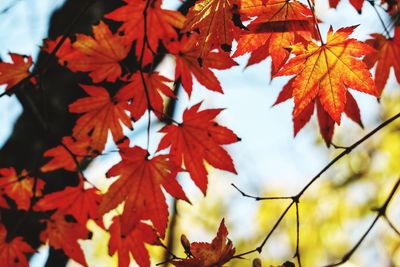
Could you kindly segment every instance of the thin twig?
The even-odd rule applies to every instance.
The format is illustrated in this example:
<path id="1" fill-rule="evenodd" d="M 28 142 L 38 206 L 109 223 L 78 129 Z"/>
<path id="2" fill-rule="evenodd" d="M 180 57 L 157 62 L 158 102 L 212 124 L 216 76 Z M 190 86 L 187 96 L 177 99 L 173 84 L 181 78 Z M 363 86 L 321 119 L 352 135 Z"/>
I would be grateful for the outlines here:
<path id="1" fill-rule="evenodd" d="M 390 40 L 391 36 L 390 33 L 380 14 L 377 9 L 374 2 L 372 1 L 368 1 L 374 10 L 377 15 L 379 20 L 383 27 L 387 36 L 387 38 L 389 38 Z"/>
<path id="2" fill-rule="evenodd" d="M 318 33 L 320 39 L 321 45 L 324 45 L 324 41 L 323 41 L 321 32 L 319 27 L 317 17 L 316 19 L 314 4 L 313 6 L 310 0 L 307 0 L 307 3 L 309 7 L 312 12 L 314 23 L 315 28 L 317 29 L 317 33 Z"/>
<path id="3" fill-rule="evenodd" d="M 296 249 L 294 257 L 296 257 L 298 262 L 298 266 L 301 267 L 302 267 L 301 261 L 300 246 L 300 225 L 299 208 L 299 202 L 296 202 L 296 222 Z"/>
<path id="4" fill-rule="evenodd" d="M 400 232 L 388 217 L 389 216 L 385 215 L 383 217 L 384 219 L 392 230 L 400 237 Z"/>
<path id="5" fill-rule="evenodd" d="M 231 183 L 232 186 L 244 197 L 250 198 L 256 200 L 254 201 L 269 200 L 279 200 L 288 199 L 292 199 L 292 197 L 285 196 L 271 197 L 261 197 L 250 195 L 244 192 L 235 185 L 236 184 Z"/>
<path id="6" fill-rule="evenodd" d="M 139 70 L 145 93 L 147 104 L 148 117 L 147 134 L 147 150 L 149 150 L 150 142 L 151 119 L 151 112 L 153 109 L 151 105 L 150 95 L 149 92 L 144 74 L 143 63 L 145 52 L 147 40 L 147 11 L 149 7 L 152 0 L 147 0 L 146 5 L 143 11 L 144 23 L 144 34 L 140 57 L 139 62 Z"/>
<path id="7" fill-rule="evenodd" d="M 386 215 L 387 207 L 394 196 L 400 184 L 400 178 L 399 178 L 394 186 L 391 191 L 383 205 L 380 208 L 376 209 L 377 214 L 372 223 L 371 224 L 358 241 L 342 258 L 339 262 L 331 264 L 326 265 L 325 267 L 332 267 L 341 265 L 347 262 L 363 242 L 375 225 L 379 218 L 387 216 Z"/>
<path id="8" fill-rule="evenodd" d="M 310 186 L 316 182 L 319 178 L 337 162 L 371 137 L 385 127 L 400 118 L 400 112 L 390 118 L 386 120 L 379 125 L 347 148 L 334 158 L 317 173 L 303 188 L 296 196 L 292 197 L 283 196 L 270 198 L 271 197 L 257 197 L 248 195 L 235 186 L 234 186 L 243 196 L 255 199 L 265 200 L 278 199 L 293 199 L 287 208 L 281 215 L 271 230 L 268 232 L 266 237 L 261 244 L 257 248 L 234 256 L 236 258 L 256 252 L 262 253 L 261 252 L 267 241 L 273 233 L 277 228 L 293 204 L 297 203 Z M 391 198 L 390 196 L 389 202 Z"/>
<path id="9" fill-rule="evenodd" d="M 261 253 L 263 248 L 268 240 L 272 234 L 278 227 L 288 212 L 295 202 L 293 201 L 292 201 L 283 212 L 274 225 L 270 231 L 260 245 L 255 249 L 242 253 L 236 255 L 232 258 L 240 258 L 243 256 L 254 253 L 255 252 Z"/>

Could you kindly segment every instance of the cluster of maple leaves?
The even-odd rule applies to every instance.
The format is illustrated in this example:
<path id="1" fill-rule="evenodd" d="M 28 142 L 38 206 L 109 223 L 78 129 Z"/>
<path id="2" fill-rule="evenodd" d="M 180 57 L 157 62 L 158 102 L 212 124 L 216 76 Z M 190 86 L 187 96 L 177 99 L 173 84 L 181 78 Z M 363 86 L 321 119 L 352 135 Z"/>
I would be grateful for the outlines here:
<path id="1" fill-rule="evenodd" d="M 340 124 L 343 113 L 362 126 L 359 108 L 349 88 L 377 97 L 381 94 L 389 75 L 390 68 L 394 67 L 397 80 L 400 81 L 400 64 L 396 57 L 400 54 L 400 27 L 396 26 L 392 37 L 376 33 L 365 42 L 349 38 L 356 26 L 327 31 L 327 37 L 323 38 L 310 1 L 308 6 L 296 0 L 198 0 L 185 17 L 177 11 L 162 9 L 162 0 L 124 0 L 125 4 L 110 13 L 92 29 L 94 35 L 77 34 L 73 37 L 61 36 L 55 40 L 46 40 L 42 50 L 55 54 L 60 64 L 70 71 L 87 73 L 93 83 L 79 85 L 88 95 L 70 104 L 69 112 L 80 115 L 70 136 L 63 137 L 59 145 L 45 152 L 43 156 L 49 160 L 39 170 L 44 173 L 60 169 L 80 173 L 80 185 L 42 196 L 42 189 L 47 185 L 38 177 L 32 177 L 25 169 L 19 173 L 12 167 L 0 169 L 0 208 L 10 208 L 10 201 L 14 201 L 17 209 L 50 212 L 48 218 L 42 222 L 47 226 L 40 236 L 41 240 L 56 249 L 63 249 L 67 256 L 83 265 L 88 265 L 77 240 L 88 238 L 87 222 L 90 218 L 110 233 L 109 255 L 118 254 L 119 266 L 129 266 L 130 256 L 141 266 L 151 266 L 145 243 L 158 245 L 165 236 L 168 223 L 168 208 L 162 188 L 173 197 L 190 202 L 176 178 L 179 172 L 186 171 L 199 189 L 206 195 L 208 179 L 205 162 L 216 168 L 236 173 L 231 157 L 222 146 L 240 141 L 233 131 L 216 123 L 215 119 L 222 109 L 201 109 L 201 102 L 185 109 L 180 123 L 168 117 L 164 110 L 168 99 L 175 99 L 170 79 L 153 70 L 152 64 L 157 54 L 167 53 L 175 57 L 175 83 L 179 81 L 188 95 L 192 93 L 194 78 L 208 90 L 223 93 L 222 87 L 211 69 L 225 70 L 237 65 L 234 58 L 250 52 L 247 66 L 257 64 L 268 57 L 272 58 L 271 77 L 293 76 L 283 88 L 275 104 L 294 98 L 293 122 L 295 135 L 304 127 L 316 109 L 321 134 L 327 144 L 331 143 L 335 124 Z M 233 257 L 235 251 L 227 236 L 227 229 L 222 221 L 216 238 L 209 244 L 183 242 L 188 258 L 175 259 L 171 262 L 177 266 L 221 266 Z M 81 171 L 80 163 L 88 158 L 92 159 L 101 154 L 104 149 L 110 132 L 122 159 L 107 172 L 107 177 L 118 177 L 106 192 L 101 192 L 85 179 Z M 160 130 L 164 135 L 154 156 L 142 147 L 130 146 L 130 141 L 124 136 L 123 126 L 133 131 L 135 122 L 152 113 L 161 121 L 173 121 Z M 34 251 L 22 238 L 8 235 L 10 230 L 0 224 L 0 266 L 28 266 L 25 254 Z M 12 63 L 0 62 L 0 84 L 7 84 L 6 92 L 28 78 L 34 84 L 34 76 L 30 72 L 32 58 L 10 53 Z M 123 214 L 114 216 L 111 226 L 105 227 L 102 217 L 116 208 L 124 202 Z M 118 81 L 124 84 L 117 92 L 111 93 L 105 84 Z M 398 4 L 392 1 L 383 1 L 389 13 L 398 12 Z M 137 63 L 137 69 L 131 70 L 123 62 L 131 55 Z M 119 22 L 120 26 L 115 33 L 110 30 L 108 21 Z M 360 12 L 364 1 L 354 0 L 350 3 Z M 369 70 L 376 65 L 375 80 Z M 330 5 L 335 7 L 339 1 L 331 0 Z M 234 41 L 238 42 L 236 50 L 232 51 Z M 65 220 L 66 216 L 72 216 L 74 220 Z"/>

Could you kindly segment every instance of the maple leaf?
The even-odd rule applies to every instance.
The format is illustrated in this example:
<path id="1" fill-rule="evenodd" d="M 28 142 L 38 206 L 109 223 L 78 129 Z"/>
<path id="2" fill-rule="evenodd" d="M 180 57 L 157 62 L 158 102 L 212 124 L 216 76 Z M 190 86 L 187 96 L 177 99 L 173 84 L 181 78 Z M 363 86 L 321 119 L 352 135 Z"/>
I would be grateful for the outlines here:
<path id="1" fill-rule="evenodd" d="M 93 26 L 93 30 L 94 38 L 83 34 L 76 34 L 76 41 L 72 44 L 72 48 L 76 50 L 78 53 L 71 52 L 66 43 L 65 46 L 65 50 L 60 51 L 60 60 L 63 62 L 67 62 L 67 67 L 72 71 L 89 72 L 89 76 L 93 79 L 93 82 L 97 83 L 105 80 L 106 81 L 115 82 L 117 78 L 121 76 L 122 71 L 119 62 L 123 60 L 128 54 L 131 46 L 124 41 L 124 37 L 117 34 L 112 34 L 108 26 L 104 22 L 100 21 L 99 25 Z"/>
<path id="2" fill-rule="evenodd" d="M 334 132 L 335 122 L 324 109 L 319 101 L 316 101 L 317 113 L 318 122 L 321 135 L 327 146 L 329 147 L 331 143 Z M 356 101 L 352 95 L 347 91 L 346 99 L 346 103 L 344 112 L 347 117 L 356 123 L 362 128 L 364 127 L 361 119 L 360 112 L 358 105 Z"/>
<path id="3" fill-rule="evenodd" d="M 325 142 L 328 147 L 330 146 L 334 131 L 334 128 L 335 122 L 324 109 L 321 104 L 319 100 L 317 100 L 316 103 L 317 115 L 320 132 Z"/>
<path id="4" fill-rule="evenodd" d="M 305 49 L 303 44 L 298 44 L 291 47 L 293 52 L 296 56 L 287 63 L 282 68 L 275 76 L 290 75 L 297 75 L 293 82 L 293 92 L 295 107 L 293 115 L 296 117 L 306 108 L 308 104 L 318 97 L 323 107 L 330 117 L 340 125 L 341 115 L 345 108 L 347 87 L 375 96 L 379 95 L 371 78 L 371 74 L 367 69 L 365 64 L 356 58 L 365 55 L 374 51 L 371 47 L 361 42 L 354 39 L 348 38 L 353 31 L 355 27 L 349 27 L 340 29 L 334 33 L 331 27 L 328 33 L 327 42 L 319 45 L 311 41 Z"/>
<path id="5" fill-rule="evenodd" d="M 106 18 L 121 22 L 124 22 L 119 30 L 126 35 L 126 42 L 131 43 L 136 40 L 136 55 L 140 58 L 145 40 L 147 43 L 145 50 L 145 56 L 142 63 L 144 65 L 151 62 L 153 55 L 158 49 L 159 41 L 163 41 L 171 39 L 177 38 L 177 33 L 176 29 L 182 28 L 185 18 L 182 14 L 176 11 L 161 9 L 161 1 L 159 0 L 151 1 L 150 5 L 148 1 L 138 0 L 123 0 L 127 4 L 106 15 Z M 144 29 L 145 21 L 144 12 L 146 8 L 146 32 Z"/>
<path id="6" fill-rule="evenodd" d="M 168 155 L 158 155 L 149 160 L 147 151 L 137 146 L 130 148 L 128 139 L 125 139 L 119 146 L 122 160 L 111 168 L 107 173 L 107 177 L 119 176 L 119 178 L 112 184 L 103 198 L 100 208 L 100 213 L 103 214 L 111 210 L 125 200 L 124 210 L 121 219 L 121 232 L 126 237 L 132 230 L 139 220 L 143 220 L 150 219 L 155 227 L 162 237 L 164 237 L 168 219 L 168 209 L 165 196 L 161 189 L 162 186 L 172 197 L 189 201 L 176 179 L 177 172 L 181 171 L 181 168 L 174 162 L 170 160 Z"/>
<path id="7" fill-rule="evenodd" d="M 10 89 L 24 79 L 30 75 L 29 69 L 32 65 L 33 61 L 31 56 L 25 56 L 13 53 L 9 53 L 10 57 L 11 57 L 12 63 L 0 62 L 0 85 L 7 84 L 5 91 Z M 35 83 L 37 81 L 32 77 L 31 82 Z"/>
<path id="8" fill-rule="evenodd" d="M 232 131 L 227 128 L 217 124 L 213 119 L 224 109 L 210 109 L 199 111 L 201 104 L 200 102 L 189 109 L 185 110 L 183 114 L 183 122 L 178 125 L 167 125 L 159 131 L 167 134 L 162 139 L 158 147 L 158 151 L 165 149 L 170 147 L 170 154 L 173 160 L 180 165 L 183 163 L 187 171 L 189 172 L 192 179 L 201 191 L 205 194 L 207 189 L 208 180 L 207 179 L 207 171 L 205 167 L 205 160 L 211 165 L 219 169 L 228 171 L 237 174 L 230 155 L 220 146 L 222 145 L 234 143 L 240 140 Z"/>
<path id="9" fill-rule="evenodd" d="M 60 145 L 55 147 L 48 150 L 44 153 L 44 157 L 52 157 L 52 159 L 39 169 L 43 172 L 47 172 L 62 168 L 69 171 L 76 171 L 77 167 L 74 159 L 70 153 L 71 151 L 75 156 L 77 161 L 80 162 L 84 159 L 92 156 L 90 145 L 90 140 L 87 136 L 80 140 L 76 140 L 72 137 L 68 136 L 67 137 L 63 137 L 62 142 L 70 151 L 70 152 L 63 146 Z"/>
<path id="10" fill-rule="evenodd" d="M 113 223 L 110 227 L 109 254 L 111 256 L 117 252 L 118 256 L 118 267 L 128 267 L 130 262 L 130 253 L 138 265 L 142 267 L 149 267 L 150 263 L 149 254 L 145 246 L 145 243 L 150 244 L 155 244 L 159 243 L 158 238 L 152 228 L 148 225 L 141 222 L 137 223 L 132 231 L 127 235 L 122 234 L 121 229 L 121 223 L 120 217 L 113 217 Z"/>
<path id="11" fill-rule="evenodd" d="M 330 146 L 334 131 L 335 122 L 324 109 L 318 99 L 316 99 L 309 103 L 297 116 L 293 116 L 294 134 L 295 137 L 298 133 L 309 121 L 314 112 L 315 106 L 317 110 L 317 117 L 321 135 L 325 142 L 328 147 Z M 360 111 L 358 105 L 356 101 L 348 90 L 346 93 L 346 102 L 344 110 L 345 115 L 352 120 L 358 124 L 363 128 L 363 124 L 361 120 Z M 294 78 L 292 78 L 283 88 L 274 104 L 275 105 L 279 104 L 293 97 L 293 86 Z"/>
<path id="12" fill-rule="evenodd" d="M 182 32 L 198 32 L 199 34 L 198 40 L 199 44 L 199 48 L 197 58 L 204 59 L 208 52 L 209 52 L 215 48 L 221 49 L 226 52 L 230 51 L 232 46 L 232 42 L 236 35 L 242 25 L 239 18 L 239 6 L 237 0 L 201 0 L 196 2 L 194 6 L 191 7 L 186 17 L 186 19 Z"/>
<path id="13" fill-rule="evenodd" d="M 76 50 L 72 47 L 72 43 L 70 38 L 66 38 L 60 47 L 57 51 L 55 55 L 58 59 L 59 64 L 64 66 L 68 65 L 66 59 L 70 57 L 72 58 L 81 56 L 80 52 Z M 63 36 L 59 36 L 54 40 L 49 39 L 45 39 L 42 48 L 42 50 L 50 54 L 54 51 L 63 38 Z"/>
<path id="14" fill-rule="evenodd" d="M 40 240 L 45 243 L 48 242 L 50 246 L 56 249 L 62 249 L 68 257 L 79 263 L 84 266 L 88 266 L 81 248 L 78 242 L 77 243 L 78 239 L 86 239 L 89 237 L 89 233 L 87 229 L 82 225 L 77 223 L 72 222 L 68 222 L 64 214 L 60 212 L 56 212 L 48 219 L 44 221 L 46 225 L 46 229 L 40 233 Z"/>
<path id="15" fill-rule="evenodd" d="M 19 176 L 16 171 L 13 167 L 0 169 L 0 187 L 4 188 L 4 193 L 9 197 L 14 200 L 17 205 L 17 208 L 23 210 L 28 210 L 30 206 L 31 200 L 33 197 L 33 189 L 36 188 L 35 196 L 40 196 L 42 190 L 44 186 L 44 182 L 42 180 L 28 176 L 27 172 L 24 169 Z"/>
<path id="16" fill-rule="evenodd" d="M 73 136 L 79 140 L 85 138 L 89 135 L 91 138 L 91 148 L 100 153 L 104 148 L 107 138 L 109 129 L 115 142 L 120 140 L 124 137 L 120 121 L 127 127 L 132 130 L 133 128 L 130 118 L 127 114 L 126 109 L 128 104 L 126 99 L 122 99 L 118 93 L 113 97 L 111 97 L 107 90 L 102 87 L 83 85 L 81 86 L 89 96 L 77 100 L 69 106 L 69 111 L 73 113 L 85 113 L 78 119 L 73 131 Z"/>
<path id="17" fill-rule="evenodd" d="M 10 208 L 5 198 L 3 197 L 5 193 L 4 192 L 4 188 L 0 188 L 0 207 L 3 208 L 7 209 Z"/>
<path id="18" fill-rule="evenodd" d="M 128 110 L 130 111 L 131 117 L 135 122 L 140 119 L 148 108 L 148 104 L 150 105 L 150 110 L 153 110 L 158 118 L 161 119 L 164 112 L 164 101 L 162 97 L 161 93 L 167 97 L 176 98 L 172 90 L 166 83 L 173 82 L 157 72 L 151 73 L 145 73 L 141 74 L 136 72 L 131 78 L 131 82 L 120 90 L 119 93 L 120 96 L 125 99 L 133 99 L 132 103 L 129 105 Z M 146 90 L 147 90 L 148 95 L 150 103 L 147 103 Z M 141 76 L 141 75 L 143 75 L 143 80 Z"/>
<path id="19" fill-rule="evenodd" d="M 191 95 L 193 85 L 192 74 L 198 81 L 198 82 L 210 90 L 222 93 L 223 91 L 221 86 L 218 80 L 210 68 L 219 69 L 219 70 L 231 68 L 232 67 L 238 65 L 235 61 L 230 58 L 228 54 L 221 52 L 209 52 L 199 63 L 198 58 L 200 47 L 197 42 L 196 35 L 192 34 L 188 39 L 185 35 L 180 42 L 175 42 L 171 43 L 167 46 L 170 52 L 176 57 L 175 80 L 181 79 L 183 87 L 189 96 Z"/>
<path id="20" fill-rule="evenodd" d="M 258 63 L 269 56 L 272 58 L 272 63 L 271 74 L 274 75 L 283 65 L 287 60 L 291 53 L 286 48 L 295 43 L 305 40 L 310 40 L 313 27 L 313 16 L 311 11 L 304 5 L 297 1 L 271 0 L 266 3 L 263 8 L 259 8 L 257 12 L 253 11 L 252 15 L 260 16 L 252 21 L 247 27 L 250 31 L 243 31 L 238 41 L 238 46 L 233 56 L 236 57 L 251 52 L 251 56 L 247 65 L 248 66 Z"/>
<path id="21" fill-rule="evenodd" d="M 258 16 L 263 13 L 267 12 L 266 5 L 267 1 L 269 0 L 240 0 L 240 14 L 244 16 L 240 17 L 244 19 L 242 20 L 247 20 L 251 18 L 252 17 Z"/>
<path id="22" fill-rule="evenodd" d="M 377 50 L 376 51 L 366 56 L 364 60 L 368 68 L 372 68 L 376 63 L 375 78 L 376 85 L 380 96 L 384 88 L 390 72 L 390 68 L 393 67 L 396 78 L 399 83 L 400 81 L 400 63 L 398 59 L 400 55 L 400 25 L 395 30 L 394 38 L 387 38 L 380 34 L 372 34 L 373 39 L 368 40 L 365 42 Z"/>
<path id="23" fill-rule="evenodd" d="M 11 240 L 7 240 L 7 231 L 4 225 L 0 224 L 0 266 L 11 267 L 28 267 L 29 264 L 24 253 L 35 253 L 34 249 L 21 238 L 23 237 L 16 237 Z"/>
<path id="24" fill-rule="evenodd" d="M 72 215 L 80 224 L 85 225 L 88 219 L 99 219 L 100 217 L 98 213 L 98 207 L 100 204 L 102 198 L 99 191 L 95 188 L 85 189 L 84 188 L 82 183 L 76 187 L 66 187 L 64 190 L 45 195 L 44 197 L 35 204 L 34 209 L 36 211 L 43 211 L 56 210 L 65 214 Z"/>
<path id="25" fill-rule="evenodd" d="M 192 257 L 187 259 L 179 260 L 175 260 L 171 263 L 178 267 L 202 267 L 206 266 L 221 267 L 226 263 L 230 261 L 234 255 L 235 251 L 231 241 L 227 238 L 228 234 L 228 231 L 224 223 L 222 219 L 216 236 L 211 243 L 195 242 L 190 244 L 190 253 Z"/>
<path id="26" fill-rule="evenodd" d="M 361 14 L 361 12 L 364 2 L 364 0 L 349 0 L 350 4 L 354 7 L 359 14 Z M 336 8 L 340 0 L 329 0 L 329 6 L 332 8 Z"/>

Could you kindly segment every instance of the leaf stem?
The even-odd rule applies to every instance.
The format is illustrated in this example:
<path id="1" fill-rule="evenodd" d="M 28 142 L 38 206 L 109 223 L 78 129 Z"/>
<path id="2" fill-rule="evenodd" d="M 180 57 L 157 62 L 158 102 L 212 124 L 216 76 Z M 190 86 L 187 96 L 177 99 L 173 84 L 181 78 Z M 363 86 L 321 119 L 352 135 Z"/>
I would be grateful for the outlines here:
<path id="1" fill-rule="evenodd" d="M 370 0 L 368 1 L 374 10 L 378 17 L 380 22 L 382 25 L 384 29 L 387 36 L 387 38 L 391 39 L 392 38 L 388 29 L 382 18 L 375 5 L 374 1 Z"/>
<path id="2" fill-rule="evenodd" d="M 140 57 L 139 62 L 139 70 L 145 93 L 147 104 L 148 117 L 147 134 L 147 150 L 149 150 L 150 142 L 151 120 L 151 112 L 153 109 L 151 105 L 150 97 L 149 92 L 144 74 L 143 59 L 144 61 L 145 50 L 148 37 L 147 36 L 147 11 L 149 7 L 152 0 L 147 0 L 146 5 L 143 11 L 144 27 L 144 34 Z"/>
<path id="3" fill-rule="evenodd" d="M 319 26 L 317 18 L 316 18 L 314 5 L 312 4 L 310 0 L 307 0 L 307 3 L 312 13 L 314 22 L 314 25 L 317 31 L 322 47 L 324 44 L 324 43 L 321 32 Z"/>

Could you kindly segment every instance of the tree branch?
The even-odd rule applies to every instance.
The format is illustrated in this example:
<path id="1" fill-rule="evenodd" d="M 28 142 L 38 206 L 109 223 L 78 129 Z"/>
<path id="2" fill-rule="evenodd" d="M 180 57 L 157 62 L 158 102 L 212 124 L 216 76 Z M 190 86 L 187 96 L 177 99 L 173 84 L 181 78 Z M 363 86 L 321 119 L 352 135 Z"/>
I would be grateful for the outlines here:
<path id="1" fill-rule="evenodd" d="M 396 183 L 393 187 L 391 191 L 383 205 L 380 208 L 376 209 L 377 214 L 375 218 L 369 227 L 364 233 L 358 241 L 342 258 L 339 262 L 331 264 L 329 264 L 323 267 L 332 267 L 341 265 L 347 262 L 355 252 L 360 246 L 371 231 L 375 225 L 379 218 L 387 216 L 386 215 L 387 207 L 394 196 L 400 184 L 400 179 L 399 177 Z"/>
<path id="2" fill-rule="evenodd" d="M 278 227 L 292 206 L 296 203 L 296 208 L 300 199 L 310 186 L 314 184 L 320 177 L 336 163 L 345 156 L 350 153 L 356 148 L 385 127 L 400 118 L 400 112 L 390 118 L 386 120 L 379 125 L 371 131 L 358 140 L 348 147 L 344 148 L 344 150 L 334 158 L 317 173 L 300 191 L 297 195 L 293 196 L 264 197 L 251 196 L 245 193 L 236 186 L 232 184 L 243 196 L 257 200 L 265 200 L 288 199 L 293 199 L 289 205 L 281 215 L 278 219 L 273 227 L 267 234 L 265 238 L 259 246 L 255 249 L 242 253 L 235 255 L 234 258 L 239 258 L 242 256 L 257 252 L 261 253 L 263 248 L 270 237 Z M 396 184 L 384 205 L 379 209 L 382 214 L 378 217 L 385 215 L 387 205 L 390 201 L 398 187 L 399 180 Z M 376 222 L 375 220 L 370 227 L 372 230 L 372 228 Z M 348 253 L 350 257 L 354 252 L 354 251 Z M 357 249 L 359 245 L 355 246 L 355 250 Z M 298 251 L 298 245 L 296 251 L 296 256 Z M 370 230 L 364 235 L 366 236 Z"/>

